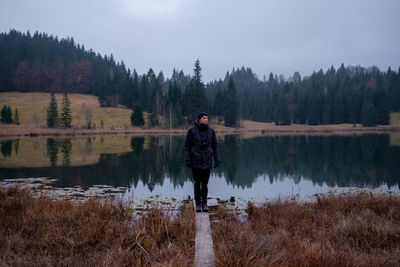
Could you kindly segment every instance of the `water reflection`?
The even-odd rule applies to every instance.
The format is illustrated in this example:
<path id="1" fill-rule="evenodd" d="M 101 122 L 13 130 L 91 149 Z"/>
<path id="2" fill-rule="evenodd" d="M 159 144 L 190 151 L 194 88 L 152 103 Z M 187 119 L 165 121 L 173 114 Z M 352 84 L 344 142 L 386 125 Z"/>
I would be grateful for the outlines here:
<path id="1" fill-rule="evenodd" d="M 283 136 L 255 138 L 241 141 L 239 146 L 240 158 L 236 167 L 237 171 L 232 182 L 240 186 L 251 187 L 256 177 L 263 175 L 268 176 L 271 183 L 289 176 L 297 182 L 303 179 L 307 179 L 319 185 L 326 184 L 330 186 L 378 186 L 383 183 L 390 185 L 398 184 L 400 176 L 400 170 L 398 166 L 400 158 L 400 149 L 389 145 L 389 137 L 385 135 L 365 135 L 361 136 Z M 230 155 L 226 154 L 224 158 L 228 159 Z"/>
<path id="2" fill-rule="evenodd" d="M 46 152 L 47 150 L 47 155 L 50 161 L 51 167 L 55 167 L 57 163 L 58 157 L 58 142 L 53 138 L 48 138 L 47 141 Z"/>
<path id="3" fill-rule="evenodd" d="M 219 140 L 222 163 L 218 168 L 213 170 L 213 177 L 223 181 L 227 185 L 242 189 L 247 189 L 264 184 L 265 191 L 271 185 L 289 179 L 296 184 L 307 183 L 311 185 L 374 187 L 378 187 L 384 184 L 390 187 L 400 185 L 400 148 L 390 144 L 389 135 L 335 136 L 272 136 L 243 139 L 235 135 L 227 135 Z M 57 186 L 70 186 L 79 185 L 86 187 L 96 184 L 104 184 L 116 186 L 131 186 L 135 187 L 142 185 L 148 188 L 150 192 L 156 188 L 181 188 L 191 182 L 191 172 L 183 164 L 183 151 L 184 137 L 170 136 L 155 137 L 148 136 L 144 137 L 133 137 L 118 139 L 109 137 L 74 139 L 61 139 L 49 138 L 44 142 L 37 140 L 31 142 L 32 150 L 41 150 L 42 142 L 49 167 L 26 167 L 14 164 L 12 168 L 2 165 L 0 169 L 0 179 L 23 177 L 52 177 L 60 179 Z M 1 142 L 2 157 L 0 163 L 11 163 L 25 157 L 21 151 L 27 151 L 25 143 L 16 140 Z M 78 164 L 81 160 L 89 157 L 96 160 L 89 164 Z M 11 152 L 14 145 L 15 157 Z"/>
<path id="4" fill-rule="evenodd" d="M 140 154 L 143 150 L 144 140 L 145 142 L 144 137 L 132 137 L 131 140 L 131 145 L 132 151 L 136 154 Z"/>
<path id="5" fill-rule="evenodd" d="M 12 141 L 2 141 L 1 144 L 1 151 L 4 157 L 7 158 L 5 157 L 10 157 L 12 152 Z"/>
<path id="6" fill-rule="evenodd" d="M 72 146 L 71 139 L 65 139 L 60 142 L 61 151 L 63 156 L 62 163 L 62 165 L 65 167 L 67 167 L 71 165 L 71 154 Z"/>
<path id="7" fill-rule="evenodd" d="M 48 138 L 47 141 L 46 149 L 47 155 L 49 159 L 51 167 L 55 167 L 57 165 L 58 159 L 58 154 L 60 150 L 62 154 L 62 166 L 67 167 L 71 165 L 71 159 L 72 143 L 70 138 L 68 139 L 60 139 Z M 91 143 L 90 139 L 89 137 L 87 143 Z"/>

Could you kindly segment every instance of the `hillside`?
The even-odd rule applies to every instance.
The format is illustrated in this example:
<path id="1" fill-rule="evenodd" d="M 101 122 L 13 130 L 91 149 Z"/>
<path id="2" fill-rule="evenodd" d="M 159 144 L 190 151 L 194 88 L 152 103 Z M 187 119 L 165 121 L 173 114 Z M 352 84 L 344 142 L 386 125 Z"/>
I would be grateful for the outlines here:
<path id="1" fill-rule="evenodd" d="M 92 121 L 99 129 L 101 126 L 102 119 L 105 128 L 116 127 L 114 128 L 128 127 L 131 125 L 130 121 L 130 117 L 132 110 L 122 107 L 101 107 L 99 104 L 98 97 L 90 95 L 78 94 L 68 94 L 71 103 L 72 113 L 72 123 L 74 127 L 82 128 L 86 123 L 85 117 L 92 113 Z M 50 97 L 50 93 L 28 93 L 6 92 L 4 93 L 0 93 L 0 107 L 7 105 L 11 106 L 12 111 L 14 114 L 16 107 L 18 110 L 21 126 L 32 127 L 46 127 L 46 111 L 49 105 Z M 62 100 L 62 94 L 56 94 L 59 112 L 60 112 Z"/>

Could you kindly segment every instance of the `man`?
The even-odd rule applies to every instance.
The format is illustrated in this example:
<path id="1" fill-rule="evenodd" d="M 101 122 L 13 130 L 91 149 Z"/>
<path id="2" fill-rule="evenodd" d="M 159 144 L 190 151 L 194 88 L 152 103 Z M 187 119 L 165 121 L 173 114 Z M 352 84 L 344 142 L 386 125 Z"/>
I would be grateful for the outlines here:
<path id="1" fill-rule="evenodd" d="M 187 167 L 191 168 L 194 180 L 194 188 L 196 212 L 208 212 L 207 201 L 208 187 L 208 183 L 210 175 L 210 171 L 212 168 L 212 159 L 214 156 L 214 167 L 216 168 L 220 162 L 218 148 L 218 144 L 214 130 L 208 126 L 208 115 L 204 112 L 200 112 L 194 127 L 190 128 L 187 133 L 184 147 L 185 153 L 185 163 Z"/>

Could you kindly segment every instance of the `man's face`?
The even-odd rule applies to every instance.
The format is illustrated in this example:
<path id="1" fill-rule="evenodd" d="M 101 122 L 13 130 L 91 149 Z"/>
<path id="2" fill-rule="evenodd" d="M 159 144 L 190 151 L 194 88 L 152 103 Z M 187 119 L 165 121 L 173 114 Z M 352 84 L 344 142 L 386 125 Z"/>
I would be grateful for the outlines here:
<path id="1" fill-rule="evenodd" d="M 208 124 L 208 116 L 204 116 L 200 118 L 199 123 L 202 124 Z"/>

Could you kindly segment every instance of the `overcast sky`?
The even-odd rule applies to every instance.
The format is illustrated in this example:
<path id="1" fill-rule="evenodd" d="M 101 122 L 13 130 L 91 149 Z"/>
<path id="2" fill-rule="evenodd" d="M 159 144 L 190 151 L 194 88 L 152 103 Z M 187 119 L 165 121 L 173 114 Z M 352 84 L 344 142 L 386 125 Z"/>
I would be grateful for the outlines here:
<path id="1" fill-rule="evenodd" d="M 260 79 L 271 72 L 288 76 L 298 70 L 303 77 L 321 69 L 325 70 L 333 64 L 337 69 L 342 62 L 346 65 L 376 66 L 386 71 L 389 66 L 397 71 L 400 61 L 400 0 L 241 0 L 90 0 L 0 0 L 0 32 L 7 32 L 11 29 L 33 32 L 37 31 L 55 35 L 60 38 L 73 37 L 75 41 L 102 54 L 113 54 L 117 61 L 123 60 L 129 69 L 136 69 L 140 75 L 151 67 L 157 74 L 161 69 L 168 78 L 174 68 L 183 69 L 185 73 L 192 73 L 195 60 L 199 57 L 203 71 L 204 82 L 224 77 L 226 71 L 243 66 L 252 68 Z"/>

